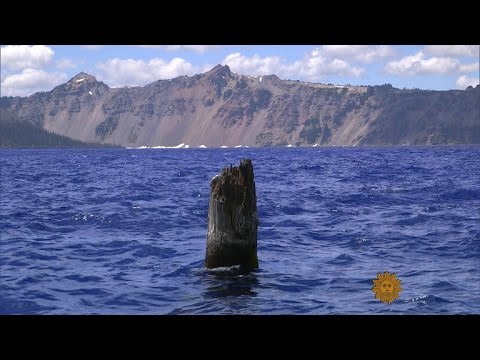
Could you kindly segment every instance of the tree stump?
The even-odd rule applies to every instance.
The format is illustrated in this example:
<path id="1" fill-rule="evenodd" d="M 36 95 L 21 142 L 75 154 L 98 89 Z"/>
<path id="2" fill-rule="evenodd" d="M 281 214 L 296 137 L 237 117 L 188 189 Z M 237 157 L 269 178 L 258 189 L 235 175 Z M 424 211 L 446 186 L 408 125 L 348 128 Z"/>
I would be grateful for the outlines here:
<path id="1" fill-rule="evenodd" d="M 237 265 L 248 271 L 258 268 L 257 247 L 257 230 L 258 224 L 254 176 L 252 163 L 250 159 L 242 159 L 239 167 L 224 168 L 220 175 L 215 176 L 211 182 L 211 191 L 208 215 L 208 226 L 205 263 L 206 268 L 227 267 Z"/>

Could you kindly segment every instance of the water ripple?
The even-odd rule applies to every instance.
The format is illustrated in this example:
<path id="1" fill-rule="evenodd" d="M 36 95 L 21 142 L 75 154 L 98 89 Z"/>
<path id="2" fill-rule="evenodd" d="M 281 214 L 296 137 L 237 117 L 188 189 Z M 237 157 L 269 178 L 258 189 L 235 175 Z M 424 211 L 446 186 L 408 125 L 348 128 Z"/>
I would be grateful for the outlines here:
<path id="1" fill-rule="evenodd" d="M 232 149 L 137 150 L 102 149 L 62 150 L 0 150 L 0 314 L 376 314 L 480 314 L 480 212 L 480 147 L 472 147 Z M 203 266 L 211 178 L 225 166 L 238 163 L 244 157 L 251 158 L 254 165 L 260 223 L 258 235 L 259 269 L 249 275 L 236 268 L 206 271 Z M 373 279 L 383 271 L 395 272 L 401 280 L 403 289 L 398 300 L 388 305 L 376 300 L 372 291 Z"/>

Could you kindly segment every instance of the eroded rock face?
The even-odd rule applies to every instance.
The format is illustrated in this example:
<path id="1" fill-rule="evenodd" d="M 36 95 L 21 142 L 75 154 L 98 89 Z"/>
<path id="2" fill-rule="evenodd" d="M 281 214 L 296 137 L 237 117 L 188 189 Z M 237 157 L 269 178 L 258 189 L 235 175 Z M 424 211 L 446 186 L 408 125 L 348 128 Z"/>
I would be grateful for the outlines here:
<path id="1" fill-rule="evenodd" d="M 211 71 L 193 76 L 183 76 L 170 80 L 159 80 L 142 87 L 110 88 L 89 74 L 81 73 L 49 92 L 36 93 L 26 98 L 14 97 L 1 97 L 0 106 L 19 118 L 42 126 L 48 130 L 83 141 L 113 143 L 125 146 L 173 146 L 182 143 L 195 147 L 202 145 L 210 147 L 245 145 L 250 146 L 282 146 L 290 144 L 298 146 L 329 145 L 383 145 L 466 144 L 480 143 L 480 87 L 446 91 L 400 90 L 389 85 L 375 86 L 340 86 L 283 80 L 274 75 L 251 77 L 232 73 L 228 66 L 217 65 Z"/>
<path id="2" fill-rule="evenodd" d="M 248 270 L 251 270 L 258 267 L 257 248 L 257 230 L 258 224 L 256 200 L 256 194 L 252 161 L 244 158 L 240 163 L 239 167 L 224 168 L 221 173 L 213 178 L 211 182 L 211 191 L 208 215 L 208 225 L 205 264 L 206 268 L 226 267 L 236 265 L 240 265 Z"/>

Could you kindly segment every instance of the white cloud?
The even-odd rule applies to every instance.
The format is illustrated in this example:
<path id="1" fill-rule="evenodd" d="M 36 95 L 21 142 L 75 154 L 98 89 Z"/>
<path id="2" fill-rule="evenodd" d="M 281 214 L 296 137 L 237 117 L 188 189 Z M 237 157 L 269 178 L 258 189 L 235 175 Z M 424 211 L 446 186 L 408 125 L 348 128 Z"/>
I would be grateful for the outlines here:
<path id="1" fill-rule="evenodd" d="M 262 57 L 257 54 L 248 57 L 238 52 L 230 54 L 221 62 L 228 65 L 233 71 L 241 74 L 256 75 L 262 75 L 275 74 L 282 78 L 301 79 L 309 81 L 317 81 L 329 75 L 344 76 L 353 76 L 357 77 L 363 75 L 364 69 L 352 66 L 346 61 L 335 58 L 324 56 L 320 49 L 315 49 L 308 54 L 301 60 L 288 63 L 278 56 L 272 56 Z"/>
<path id="2" fill-rule="evenodd" d="M 469 73 L 473 72 L 478 71 L 480 70 L 480 67 L 479 62 L 476 62 L 476 63 L 460 65 L 459 67 L 459 71 L 462 73 Z"/>
<path id="3" fill-rule="evenodd" d="M 284 73 L 287 69 L 285 64 L 282 64 L 281 57 L 274 56 L 260 57 L 257 53 L 251 57 L 244 56 L 239 52 L 233 53 L 226 56 L 222 63 L 228 65 L 231 69 L 233 71 L 240 74 L 259 75 L 264 75 L 277 73 L 278 74 Z"/>
<path id="4" fill-rule="evenodd" d="M 475 87 L 479 84 L 479 80 L 477 76 L 477 78 L 472 77 L 468 77 L 464 75 L 463 75 L 459 77 L 456 82 L 457 88 L 461 89 L 465 89 L 469 86 Z"/>
<path id="5" fill-rule="evenodd" d="M 397 61 L 390 61 L 385 67 L 386 72 L 393 75 L 400 75 L 411 76 L 425 74 L 439 74 L 464 73 L 472 72 L 478 70 L 478 63 L 472 64 L 461 64 L 458 59 L 449 57 L 433 57 L 427 58 L 424 53 L 421 51 L 413 55 L 405 57 Z"/>
<path id="6" fill-rule="evenodd" d="M 318 80 L 322 77 L 329 75 L 344 76 L 352 76 L 357 77 L 362 76 L 364 72 L 364 68 L 355 67 L 343 60 L 336 58 L 329 57 L 323 54 L 319 49 L 315 49 L 303 59 L 303 62 L 299 64 L 300 72 L 307 80 Z M 295 67 L 291 70 L 296 71 Z"/>
<path id="7" fill-rule="evenodd" d="M 88 50 L 99 50 L 104 46 L 102 45 L 80 45 L 81 48 Z"/>
<path id="8" fill-rule="evenodd" d="M 221 47 L 218 45 L 140 45 L 140 47 L 147 48 L 160 49 L 164 49 L 168 51 L 182 51 L 180 50 L 188 51 L 192 51 L 200 53 L 203 53 L 209 50 L 215 49 Z"/>
<path id="9" fill-rule="evenodd" d="M 60 60 L 56 63 L 57 68 L 62 69 L 72 68 L 76 68 L 77 66 L 77 64 L 73 61 L 70 59 L 65 59 L 65 58 Z"/>
<path id="10" fill-rule="evenodd" d="M 141 60 L 113 58 L 102 63 L 98 63 L 96 66 L 100 71 L 98 78 L 111 86 L 115 87 L 129 85 L 144 85 L 160 79 L 170 79 L 178 76 L 195 74 L 199 69 L 185 60 L 177 57 L 168 62 L 160 58 L 154 58 L 147 62 Z"/>
<path id="11" fill-rule="evenodd" d="M 26 68 L 40 68 L 45 66 L 49 63 L 55 53 L 50 47 L 42 45 L 36 45 L 32 46 L 24 45 L 8 45 L 4 47 L 1 47 L 1 66 L 7 68 L 16 70 Z"/>
<path id="12" fill-rule="evenodd" d="M 369 63 L 387 57 L 392 56 L 396 53 L 391 46 L 383 45 L 324 45 L 322 48 L 324 55 L 336 57 L 349 59 L 362 62 Z"/>
<path id="13" fill-rule="evenodd" d="M 431 55 L 442 56 L 480 56 L 480 45 L 426 45 L 425 48 L 425 52 Z"/>
<path id="14" fill-rule="evenodd" d="M 209 50 L 215 49 L 219 47 L 218 45 L 169 45 L 165 48 L 169 51 L 177 51 L 182 50 L 193 51 L 201 53 L 205 52 Z"/>
<path id="15" fill-rule="evenodd" d="M 42 70 L 37 69 L 27 68 L 28 69 L 23 69 L 21 73 L 9 75 L 4 78 L 1 83 L 1 96 L 26 96 L 38 91 L 48 91 L 67 80 L 67 75 L 64 73 L 56 72 L 52 73 L 48 73 Z"/>

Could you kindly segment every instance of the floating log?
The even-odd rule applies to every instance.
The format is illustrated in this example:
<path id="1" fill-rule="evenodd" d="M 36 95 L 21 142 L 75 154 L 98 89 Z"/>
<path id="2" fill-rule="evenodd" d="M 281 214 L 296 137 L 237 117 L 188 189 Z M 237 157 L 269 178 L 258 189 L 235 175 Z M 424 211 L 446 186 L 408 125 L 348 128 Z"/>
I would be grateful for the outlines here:
<path id="1" fill-rule="evenodd" d="M 258 268 L 257 245 L 257 231 L 258 223 L 253 166 L 250 159 L 241 159 L 239 167 L 224 168 L 221 173 L 213 178 L 211 182 L 211 191 L 208 215 L 208 226 L 205 263 L 206 268 L 227 267 L 237 265 L 248 271 Z"/>

